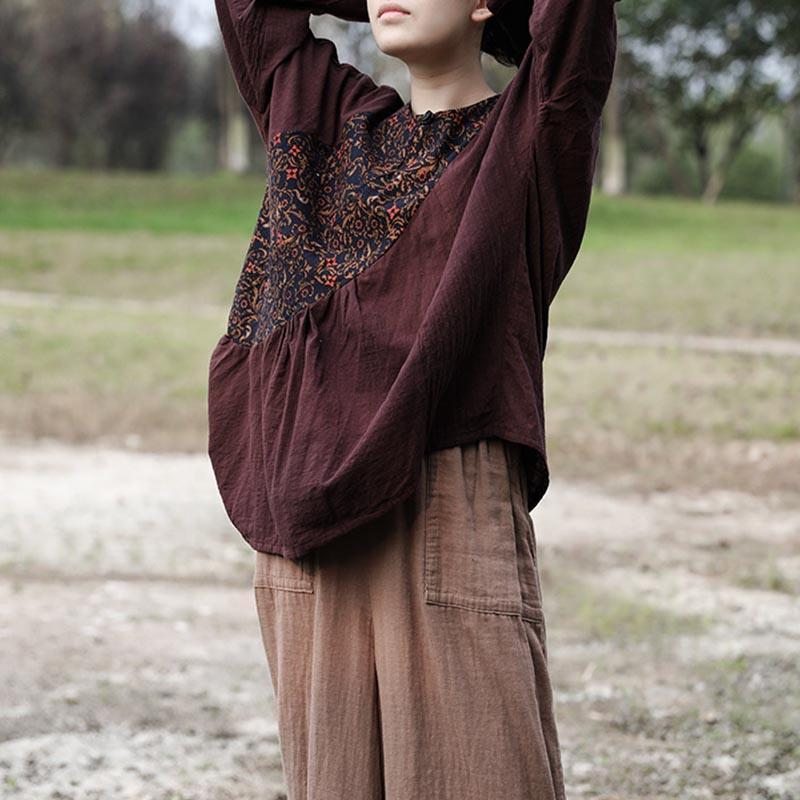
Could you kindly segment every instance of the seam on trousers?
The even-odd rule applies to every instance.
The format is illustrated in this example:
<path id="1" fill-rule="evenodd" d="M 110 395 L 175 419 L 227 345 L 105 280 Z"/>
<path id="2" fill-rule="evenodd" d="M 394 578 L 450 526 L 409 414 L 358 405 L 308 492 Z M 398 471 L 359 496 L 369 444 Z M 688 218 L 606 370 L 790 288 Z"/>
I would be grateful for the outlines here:
<path id="1" fill-rule="evenodd" d="M 531 669 L 534 675 L 534 681 L 533 692 L 536 704 L 536 718 L 542 726 L 542 714 L 538 696 L 539 676 L 536 672 L 536 666 L 534 662 L 527 636 L 525 621 L 520 618 L 520 623 L 516 626 L 519 635 L 515 638 L 519 647 L 523 650 L 524 655 L 531 663 Z M 560 754 L 553 750 L 551 741 L 541 727 L 547 765 L 552 787 L 554 800 L 561 800 L 562 796 L 559 780 L 563 783 L 563 776 L 560 769 L 554 774 L 553 766 L 554 760 L 560 761 Z"/>
<path id="2" fill-rule="evenodd" d="M 430 594 L 426 602 L 430 605 L 434 605 L 443 608 L 455 608 L 469 611 L 473 613 L 478 613 L 489 614 L 502 617 L 520 618 L 522 613 L 516 608 L 510 610 L 490 609 L 483 606 L 479 607 L 459 602 L 455 600 L 445 599 L 447 596 L 442 593 L 438 593 L 435 597 Z"/>
<path id="3" fill-rule="evenodd" d="M 379 770 L 380 792 L 381 800 L 384 800 L 385 796 L 384 755 L 382 720 L 381 710 L 380 691 L 375 653 L 374 618 L 370 608 L 369 623 L 370 627 L 371 659 L 373 670 L 375 699 L 377 718 L 377 727 L 379 758 Z"/>

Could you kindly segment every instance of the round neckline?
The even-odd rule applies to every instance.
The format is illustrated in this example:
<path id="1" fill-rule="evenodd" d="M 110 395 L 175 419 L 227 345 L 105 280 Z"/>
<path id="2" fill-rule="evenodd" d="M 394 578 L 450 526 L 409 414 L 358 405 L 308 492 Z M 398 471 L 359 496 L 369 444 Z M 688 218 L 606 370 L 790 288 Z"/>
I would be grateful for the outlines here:
<path id="1" fill-rule="evenodd" d="M 496 93 L 464 106 L 435 110 L 426 110 L 425 112 L 415 113 L 412 108 L 410 100 L 406 101 L 404 106 L 408 114 L 414 121 L 423 122 L 447 116 L 464 114 L 481 107 L 498 98 L 501 93 Z"/>

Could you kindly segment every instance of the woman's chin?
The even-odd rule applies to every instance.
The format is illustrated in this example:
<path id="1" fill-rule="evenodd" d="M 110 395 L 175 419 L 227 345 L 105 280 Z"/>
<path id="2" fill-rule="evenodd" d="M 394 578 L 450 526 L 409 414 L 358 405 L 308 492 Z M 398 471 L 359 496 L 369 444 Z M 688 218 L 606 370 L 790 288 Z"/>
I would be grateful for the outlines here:
<path id="1" fill-rule="evenodd" d="M 382 36 L 379 41 L 376 37 L 376 43 L 381 52 L 385 55 L 406 61 L 413 60 L 415 52 L 420 50 L 419 45 L 409 41 L 409 37 L 391 36 Z"/>

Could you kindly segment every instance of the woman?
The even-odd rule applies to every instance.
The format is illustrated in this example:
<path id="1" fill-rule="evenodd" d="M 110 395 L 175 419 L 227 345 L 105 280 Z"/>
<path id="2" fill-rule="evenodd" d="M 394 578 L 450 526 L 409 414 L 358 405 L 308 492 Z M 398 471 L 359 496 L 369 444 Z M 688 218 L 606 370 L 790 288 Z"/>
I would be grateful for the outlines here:
<path id="1" fill-rule="evenodd" d="M 541 379 L 549 306 L 577 254 L 585 228 L 598 149 L 600 118 L 612 76 L 617 44 L 612 0 L 314 0 L 215 0 L 223 39 L 237 84 L 265 144 L 268 181 L 225 331 L 213 351 L 209 371 L 209 453 L 226 512 L 255 553 L 255 599 L 276 702 L 282 759 L 290 800 L 333 798 L 463 800 L 564 798 L 564 781 L 546 657 L 545 622 L 531 512 L 548 486 Z M 411 100 L 338 59 L 333 43 L 309 31 L 311 12 L 369 23 L 379 49 L 407 63 Z M 481 72 L 481 50 L 519 68 L 502 93 L 493 92 Z"/>

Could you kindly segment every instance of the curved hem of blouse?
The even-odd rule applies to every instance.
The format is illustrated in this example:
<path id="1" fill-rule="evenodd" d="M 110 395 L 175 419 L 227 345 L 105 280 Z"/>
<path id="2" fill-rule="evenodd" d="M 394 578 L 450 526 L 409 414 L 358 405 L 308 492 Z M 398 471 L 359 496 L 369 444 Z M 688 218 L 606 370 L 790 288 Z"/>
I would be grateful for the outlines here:
<path id="1" fill-rule="evenodd" d="M 321 546 L 383 515 L 396 505 L 410 497 L 415 490 L 421 473 L 418 466 L 417 470 L 401 485 L 399 490 L 389 497 L 385 497 L 376 505 L 364 513 L 305 531 L 305 536 L 297 538 L 290 546 L 275 549 L 276 543 L 242 535 L 251 548 L 257 551 L 274 554 L 293 559 L 301 558 Z M 467 434 L 456 434 L 445 440 L 439 440 L 433 449 L 437 450 L 469 443 L 481 438 L 499 438 L 522 447 L 522 456 L 527 484 L 527 504 L 529 512 L 535 507 L 544 495 L 549 485 L 549 471 L 545 454 L 537 444 L 523 436 L 482 432 Z M 426 449 L 425 454 L 431 451 Z"/>

